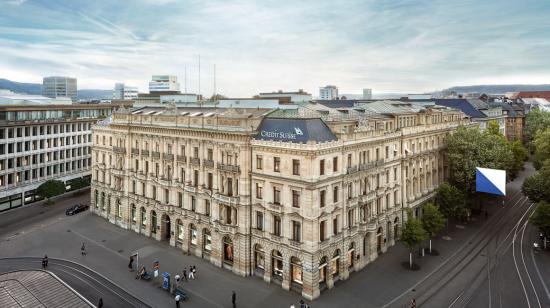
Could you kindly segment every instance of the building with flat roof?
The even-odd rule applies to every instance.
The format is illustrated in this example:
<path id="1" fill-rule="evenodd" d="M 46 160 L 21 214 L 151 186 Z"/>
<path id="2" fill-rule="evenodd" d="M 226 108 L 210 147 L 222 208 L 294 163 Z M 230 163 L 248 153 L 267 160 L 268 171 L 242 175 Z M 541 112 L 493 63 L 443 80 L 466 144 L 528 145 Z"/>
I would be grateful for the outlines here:
<path id="1" fill-rule="evenodd" d="M 363 92 L 362 99 L 367 100 L 371 100 L 372 98 L 372 89 L 366 88 L 362 90 L 364 91 Z"/>
<path id="2" fill-rule="evenodd" d="M 118 100 L 132 100 L 138 97 L 138 88 L 136 87 L 129 86 L 123 83 L 116 83 L 113 92 L 113 99 Z"/>
<path id="3" fill-rule="evenodd" d="M 287 103 L 287 104 L 301 102 L 309 102 L 312 98 L 311 94 L 307 93 L 302 88 L 297 91 L 293 92 L 285 92 L 281 90 L 274 92 L 266 92 L 260 93 L 256 98 L 267 99 L 278 99 L 282 104 Z"/>
<path id="4" fill-rule="evenodd" d="M 409 207 L 417 217 L 421 214 L 421 205 L 434 197 L 438 186 L 449 174 L 443 156 L 444 137 L 462 125 L 474 125 L 466 115 L 458 110 L 440 106 L 420 106 L 395 100 L 355 106 L 331 107 L 316 103 L 303 103 L 289 109 L 217 107 L 146 107 L 114 113 L 111 121 L 93 126 L 92 212 L 123 228 L 157 239 L 242 276 L 258 276 L 287 290 L 294 290 L 309 300 L 319 297 L 322 291 L 333 288 L 338 280 L 347 280 L 351 272 L 359 271 L 396 243 Z"/>
<path id="5" fill-rule="evenodd" d="M 170 91 L 175 91 L 180 92 L 180 85 L 177 80 L 177 76 L 173 75 L 152 75 L 152 79 L 149 83 L 149 93 L 159 92 Z"/>
<path id="6" fill-rule="evenodd" d="M 72 99 L 70 100 L 76 101 L 77 97 L 77 80 L 76 78 L 57 76 L 52 76 L 50 77 L 44 77 L 43 79 L 42 92 L 43 96 L 52 98 L 63 97 L 68 97 Z"/>
<path id="7" fill-rule="evenodd" d="M 334 100 L 339 98 L 338 93 L 338 89 L 336 86 L 332 85 L 326 85 L 328 86 L 320 87 L 319 92 L 319 100 Z"/>
<path id="8" fill-rule="evenodd" d="M 85 104 L 57 105 L 48 103 L 21 105 L 4 104 L 0 98 L 0 212 L 44 199 L 36 193 L 36 188 L 46 181 L 53 179 L 65 182 L 68 190 L 71 190 L 70 184 L 74 179 L 90 177 L 91 161 L 91 127 L 99 120 L 110 116 L 113 108 L 110 104 Z"/>

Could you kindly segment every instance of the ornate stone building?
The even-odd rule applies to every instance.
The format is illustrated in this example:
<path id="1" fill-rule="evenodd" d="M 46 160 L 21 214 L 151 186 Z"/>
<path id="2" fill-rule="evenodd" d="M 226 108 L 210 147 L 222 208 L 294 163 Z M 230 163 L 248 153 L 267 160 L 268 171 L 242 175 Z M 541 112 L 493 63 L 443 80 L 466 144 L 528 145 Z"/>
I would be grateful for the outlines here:
<path id="1" fill-rule="evenodd" d="M 347 108 L 330 108 L 315 104 L 303 104 L 295 109 L 281 110 L 260 109 L 164 108 L 147 107 L 127 112 L 116 113 L 109 125 L 96 125 L 93 129 L 93 154 L 92 211 L 122 227 L 163 241 L 243 276 L 256 275 L 268 281 L 299 292 L 307 299 L 317 298 L 322 290 L 332 287 L 337 280 L 347 279 L 352 272 L 358 271 L 395 243 L 405 216 L 404 208 L 413 208 L 420 216 L 419 205 L 433 197 L 435 188 L 445 177 L 446 169 L 440 152 L 444 136 L 462 125 L 469 125 L 470 121 L 461 112 L 443 107 L 421 107 L 399 102 L 378 102 Z"/>

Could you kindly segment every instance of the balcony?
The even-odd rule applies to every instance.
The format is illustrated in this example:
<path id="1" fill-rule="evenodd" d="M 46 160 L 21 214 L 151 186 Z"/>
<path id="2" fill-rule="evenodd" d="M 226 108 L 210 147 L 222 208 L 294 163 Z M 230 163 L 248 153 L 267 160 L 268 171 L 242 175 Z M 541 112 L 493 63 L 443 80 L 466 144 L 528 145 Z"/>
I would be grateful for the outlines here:
<path id="1" fill-rule="evenodd" d="M 352 174 L 357 172 L 359 168 L 357 167 L 359 166 L 351 166 L 353 167 L 348 167 L 347 170 L 347 174 Z"/>
<path id="2" fill-rule="evenodd" d="M 200 166 L 200 158 L 196 157 L 192 157 L 191 159 L 190 157 L 190 163 L 194 165 Z"/>
<path id="3" fill-rule="evenodd" d="M 174 155 L 172 154 L 164 154 L 163 156 L 163 160 L 168 161 L 173 161 L 174 157 Z"/>
<path id="4" fill-rule="evenodd" d="M 160 152 L 154 151 L 152 151 L 151 154 L 152 157 L 158 159 L 160 158 Z"/>
<path id="5" fill-rule="evenodd" d="M 238 204 L 239 202 L 239 197 L 229 196 L 224 195 L 219 193 L 217 193 L 213 195 L 213 198 L 221 202 L 227 203 L 230 204 Z"/>
<path id="6" fill-rule="evenodd" d="M 134 155 L 139 155 L 139 149 L 135 148 L 132 148 L 131 150 L 131 154 Z"/>
<path id="7" fill-rule="evenodd" d="M 203 160 L 203 165 L 206 167 L 210 168 L 214 168 L 214 161 L 212 160 Z"/>
<path id="8" fill-rule="evenodd" d="M 221 233 L 232 234 L 236 234 L 237 230 L 237 226 L 233 225 L 225 224 L 218 220 L 214 222 L 214 227 L 217 231 Z"/>
<path id="9" fill-rule="evenodd" d="M 113 146 L 113 152 L 118 153 L 124 154 L 126 153 L 126 149 L 123 147 L 121 147 Z"/>
<path id="10" fill-rule="evenodd" d="M 270 237 L 272 241 L 279 242 L 279 243 L 282 242 L 283 239 L 282 236 L 274 234 L 270 234 Z"/>
<path id="11" fill-rule="evenodd" d="M 264 236 L 264 231 L 259 229 L 253 228 L 252 229 L 252 234 L 259 237 L 263 238 Z"/>
<path id="12" fill-rule="evenodd" d="M 302 243 L 298 241 L 293 240 L 289 240 L 289 243 L 291 247 L 301 249 Z"/>
<path id="13" fill-rule="evenodd" d="M 149 156 L 149 151 L 147 150 L 141 150 L 141 155 L 144 156 Z"/>
<path id="14" fill-rule="evenodd" d="M 363 171 L 374 168 L 376 165 L 376 163 L 374 162 L 367 162 L 369 163 L 364 163 L 359 165 L 359 170 L 362 171 Z"/>
<path id="15" fill-rule="evenodd" d="M 222 171 L 235 172 L 240 172 L 240 167 L 235 165 L 231 165 L 219 164 L 218 163 L 217 168 Z"/>
<path id="16" fill-rule="evenodd" d="M 182 155 L 177 155 L 177 157 L 176 158 L 178 162 L 186 163 L 187 159 L 186 161 L 186 156 Z"/>
<path id="17" fill-rule="evenodd" d="M 377 160 L 374 162 L 377 167 L 383 166 L 385 162 L 385 160 L 384 159 L 381 159 Z"/>

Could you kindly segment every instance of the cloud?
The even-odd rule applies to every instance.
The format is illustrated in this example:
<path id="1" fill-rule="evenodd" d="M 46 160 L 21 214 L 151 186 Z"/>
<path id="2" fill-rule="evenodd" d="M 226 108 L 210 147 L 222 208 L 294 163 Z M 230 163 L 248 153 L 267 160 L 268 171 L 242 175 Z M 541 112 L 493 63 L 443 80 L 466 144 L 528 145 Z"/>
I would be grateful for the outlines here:
<path id="1" fill-rule="evenodd" d="M 460 84 L 514 82 L 549 82 L 550 63 L 546 60 L 550 50 L 550 22 L 547 18 L 550 8 L 539 1 L 460 1 L 340 1 L 336 4 L 331 1 L 164 1 L 138 0 L 129 5 L 105 0 L 87 1 L 35 0 L 18 6 L 12 5 L 0 12 L 0 72 L 37 78 L 50 74 L 64 74 L 79 77 L 79 86 L 109 88 L 117 81 L 132 83 L 145 92 L 150 75 L 164 73 L 179 75 L 183 88 L 183 75 L 186 66 L 189 91 L 198 91 L 198 54 L 201 55 L 201 93 L 208 95 L 213 92 L 213 64 L 217 65 L 217 91 L 232 96 L 249 96 L 262 91 L 304 89 L 317 95 L 318 87 L 327 84 L 337 84 L 344 93 L 360 93 L 363 87 L 373 88 L 375 92 L 423 92 Z"/>

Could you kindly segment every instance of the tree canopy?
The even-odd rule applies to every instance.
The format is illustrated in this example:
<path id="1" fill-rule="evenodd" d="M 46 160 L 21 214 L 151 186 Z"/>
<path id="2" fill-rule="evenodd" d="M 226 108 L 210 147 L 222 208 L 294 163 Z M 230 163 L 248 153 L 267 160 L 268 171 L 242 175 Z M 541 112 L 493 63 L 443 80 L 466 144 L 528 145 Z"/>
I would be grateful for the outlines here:
<path id="1" fill-rule="evenodd" d="M 420 244 L 427 239 L 427 232 L 423 229 L 422 224 L 417 218 L 413 217 L 412 212 L 409 208 L 408 215 L 408 219 L 404 226 L 402 232 L 401 239 L 407 248 L 411 251 Z"/>
<path id="2" fill-rule="evenodd" d="M 537 132 L 533 141 L 533 144 L 535 148 L 534 154 L 534 165 L 536 169 L 540 169 L 544 163 L 544 161 L 550 158 L 550 128 L 546 128 L 540 130 Z"/>
<path id="3" fill-rule="evenodd" d="M 65 193 L 66 189 L 64 182 L 57 180 L 49 180 L 41 184 L 37 189 L 37 194 L 48 199 L 55 196 Z"/>
<path id="4" fill-rule="evenodd" d="M 533 215 L 530 219 L 530 222 L 538 228 L 546 237 L 550 236 L 550 204 L 545 201 L 538 203 L 535 211 Z"/>
<path id="5" fill-rule="evenodd" d="M 528 140 L 533 141 L 538 131 L 543 130 L 550 127 L 550 112 L 538 109 L 534 109 L 529 112 L 526 116 L 525 121 L 525 128 L 524 133 Z"/>
<path id="6" fill-rule="evenodd" d="M 525 179 L 522 185 L 522 190 L 523 194 L 527 196 L 530 200 L 534 202 L 545 201 L 550 203 L 550 161 L 546 161 L 546 162 L 540 170 L 533 175 Z"/>
<path id="7" fill-rule="evenodd" d="M 77 178 L 71 181 L 71 190 L 77 190 L 83 188 L 84 188 L 90 185 L 90 182 L 87 180 L 83 178 Z"/>
<path id="8" fill-rule="evenodd" d="M 462 217 L 461 213 L 466 209 L 465 197 L 463 192 L 458 189 L 454 186 L 446 182 L 442 182 L 438 188 L 437 195 L 437 203 L 439 206 L 439 210 L 446 218 L 457 217 Z"/>
<path id="9" fill-rule="evenodd" d="M 431 203 L 427 203 L 427 204 L 423 206 L 423 211 L 421 219 L 422 224 L 423 228 L 428 234 L 431 237 L 439 232 L 444 227 L 445 223 L 445 218 L 437 206 Z"/>

